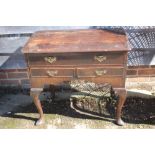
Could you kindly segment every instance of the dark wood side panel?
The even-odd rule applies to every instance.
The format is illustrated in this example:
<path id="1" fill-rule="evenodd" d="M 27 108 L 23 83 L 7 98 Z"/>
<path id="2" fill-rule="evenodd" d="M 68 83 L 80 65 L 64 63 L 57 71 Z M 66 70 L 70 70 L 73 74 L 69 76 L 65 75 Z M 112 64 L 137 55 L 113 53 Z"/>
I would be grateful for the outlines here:
<path id="1" fill-rule="evenodd" d="M 31 87 L 34 88 L 41 88 L 45 86 L 43 85 L 50 84 L 56 85 L 61 83 L 65 81 L 70 81 L 73 79 L 65 77 L 59 78 L 54 77 L 52 78 L 31 78 Z M 100 77 L 93 78 L 89 77 L 90 78 L 80 78 L 81 80 L 85 80 L 97 83 L 107 83 L 111 84 L 114 88 L 124 88 L 124 84 L 122 78 L 123 77 L 104 77 L 100 78 Z"/>

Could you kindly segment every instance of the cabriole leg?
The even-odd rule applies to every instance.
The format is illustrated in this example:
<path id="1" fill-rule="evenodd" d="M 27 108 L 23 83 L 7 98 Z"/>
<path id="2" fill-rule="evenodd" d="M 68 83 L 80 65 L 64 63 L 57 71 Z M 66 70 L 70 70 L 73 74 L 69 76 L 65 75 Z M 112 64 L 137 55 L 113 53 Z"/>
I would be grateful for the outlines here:
<path id="1" fill-rule="evenodd" d="M 44 119 L 43 112 L 41 104 L 39 97 L 40 93 L 44 90 L 41 88 L 31 88 L 31 90 L 30 94 L 33 98 L 34 103 L 37 109 L 39 114 L 39 118 L 38 119 L 35 123 L 35 125 L 40 125 L 44 123 Z"/>
<path id="2" fill-rule="evenodd" d="M 127 91 L 124 89 L 117 89 L 115 90 L 116 92 L 119 96 L 119 98 L 116 111 L 116 121 L 117 125 L 123 126 L 125 124 L 121 118 L 121 114 L 123 106 L 125 102 L 127 94 Z"/>

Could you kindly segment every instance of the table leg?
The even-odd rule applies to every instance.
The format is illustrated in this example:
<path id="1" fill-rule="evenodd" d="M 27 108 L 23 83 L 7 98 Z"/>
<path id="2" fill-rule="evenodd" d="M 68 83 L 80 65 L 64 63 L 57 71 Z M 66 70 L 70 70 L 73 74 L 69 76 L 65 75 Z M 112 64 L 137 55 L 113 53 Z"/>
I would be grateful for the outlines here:
<path id="1" fill-rule="evenodd" d="M 39 113 L 39 117 L 37 121 L 36 120 L 35 125 L 40 125 L 44 123 L 44 119 L 43 112 L 41 104 L 39 97 L 39 96 L 43 89 L 41 88 L 31 88 L 31 92 L 30 93 L 33 98 L 34 102 L 35 105 Z"/>
<path id="2" fill-rule="evenodd" d="M 116 91 L 116 92 L 119 96 L 119 98 L 116 111 L 116 121 L 117 125 L 123 126 L 125 124 L 121 118 L 121 114 L 123 106 L 125 102 L 127 94 L 127 91 L 124 89 L 118 89 L 114 91 Z"/>

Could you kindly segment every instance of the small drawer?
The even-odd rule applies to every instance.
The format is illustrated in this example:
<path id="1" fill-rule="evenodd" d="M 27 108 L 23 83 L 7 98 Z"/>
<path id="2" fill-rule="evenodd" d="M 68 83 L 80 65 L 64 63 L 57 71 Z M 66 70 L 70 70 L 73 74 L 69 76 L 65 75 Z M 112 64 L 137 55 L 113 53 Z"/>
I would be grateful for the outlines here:
<path id="1" fill-rule="evenodd" d="M 48 78 L 57 77 L 68 77 L 73 78 L 74 76 L 74 69 L 60 69 L 54 68 L 56 69 L 51 68 L 53 69 L 49 68 L 45 68 L 43 69 L 31 69 L 30 71 L 31 77 L 50 77 Z"/>
<path id="2" fill-rule="evenodd" d="M 91 52 L 87 53 L 83 52 L 85 53 L 69 53 L 63 54 L 65 53 L 52 54 L 48 55 L 50 54 L 28 55 L 28 61 L 30 66 L 49 66 L 47 67 L 54 66 L 70 66 L 91 65 L 123 65 L 125 62 L 125 56 L 123 53 L 119 52 L 114 53 L 112 52 L 103 52 L 98 53 L 94 52 L 90 53 Z"/>
<path id="3" fill-rule="evenodd" d="M 82 77 L 101 77 L 105 76 L 103 77 L 110 76 L 123 76 L 123 68 L 110 68 L 106 67 L 108 68 L 83 68 L 77 69 L 77 75 L 79 78 Z"/>

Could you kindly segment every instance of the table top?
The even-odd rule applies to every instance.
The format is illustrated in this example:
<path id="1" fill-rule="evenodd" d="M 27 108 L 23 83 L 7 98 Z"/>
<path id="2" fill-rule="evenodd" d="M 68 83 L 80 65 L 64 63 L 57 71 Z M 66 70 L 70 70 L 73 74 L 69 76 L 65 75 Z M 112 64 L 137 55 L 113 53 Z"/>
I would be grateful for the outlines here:
<path id="1" fill-rule="evenodd" d="M 119 34 L 112 32 L 111 32 L 104 30 L 89 29 L 87 30 L 73 30 L 45 31 L 41 31 L 34 33 L 24 47 L 23 50 L 24 53 L 54 53 L 83 52 L 92 52 L 115 51 L 113 52 L 122 51 L 128 51 L 129 49 L 127 42 L 127 40 L 126 35 Z"/>

